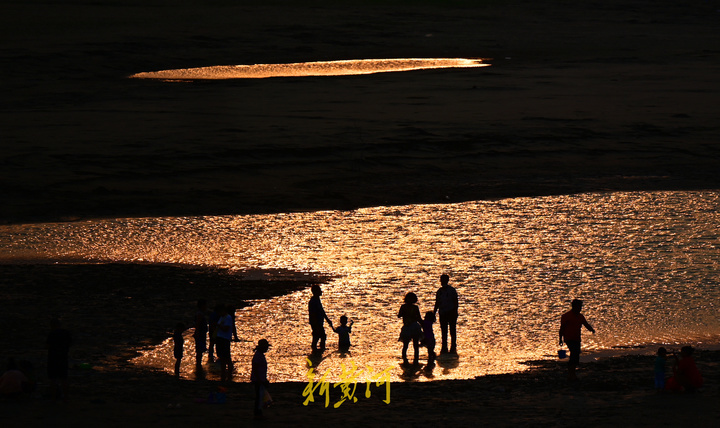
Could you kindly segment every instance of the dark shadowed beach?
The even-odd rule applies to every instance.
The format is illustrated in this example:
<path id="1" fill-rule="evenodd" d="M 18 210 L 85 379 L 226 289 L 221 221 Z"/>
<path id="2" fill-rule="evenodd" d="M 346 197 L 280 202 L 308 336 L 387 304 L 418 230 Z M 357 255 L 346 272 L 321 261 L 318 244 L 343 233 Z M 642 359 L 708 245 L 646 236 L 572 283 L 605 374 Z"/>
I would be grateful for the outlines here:
<path id="1" fill-rule="evenodd" d="M 720 1 L 450 1 L 359 1 L 270 2 L 132 0 L 111 2 L 0 0 L 0 112 L 0 224 L 126 217 L 271 213 L 403 204 L 448 202 L 597 191 L 720 188 L 720 47 Z M 282 271 L 234 273 L 198 267 L 121 264 L 47 265 L 0 264 L 1 326 L 0 355 L 35 361 L 41 385 L 33 397 L 0 402 L 6 426 L 148 426 L 252 423 L 252 387 L 242 379 L 228 387 L 226 405 L 201 402 L 219 386 L 213 380 L 177 380 L 163 372 L 142 369 L 126 362 L 138 351 L 170 336 L 170 321 L 189 315 L 198 296 L 244 305 L 250 300 L 282 295 L 328 279 Z M 653 390 L 652 353 L 598 360 L 581 366 L 578 384 L 566 382 L 563 363 L 555 360 L 528 362 L 528 371 L 469 380 L 393 384 L 390 405 L 374 395 L 336 408 L 303 404 L 303 383 L 272 384 L 275 403 L 257 425 L 274 426 L 329 424 L 360 426 L 376 423 L 404 426 L 574 426 L 714 426 L 717 422 L 719 352 L 700 348 L 696 357 L 707 384 L 695 394 L 658 394 Z M 429 70 L 356 76 L 176 82 L 127 78 L 138 72 L 206 66 L 376 58 L 429 58 L 483 58 L 490 68 Z M 48 401 L 44 379 L 44 338 L 51 315 L 60 312 L 75 336 L 72 361 L 70 401 Z"/>
<path id="2" fill-rule="evenodd" d="M 416 203 L 443 202 L 592 191 L 718 188 L 718 42 L 716 1 L 546 2 L 515 1 L 441 2 L 310 2 L 309 6 L 281 0 L 263 6 L 229 1 L 200 2 L 126 1 L 113 3 L 4 1 L 2 23 L 2 82 L 0 222 L 68 220 L 103 217 L 262 213 Z M 204 66 L 375 58 L 452 57 L 485 58 L 490 68 L 450 69 L 352 76 L 182 82 L 126 79 L 137 72 Z"/>

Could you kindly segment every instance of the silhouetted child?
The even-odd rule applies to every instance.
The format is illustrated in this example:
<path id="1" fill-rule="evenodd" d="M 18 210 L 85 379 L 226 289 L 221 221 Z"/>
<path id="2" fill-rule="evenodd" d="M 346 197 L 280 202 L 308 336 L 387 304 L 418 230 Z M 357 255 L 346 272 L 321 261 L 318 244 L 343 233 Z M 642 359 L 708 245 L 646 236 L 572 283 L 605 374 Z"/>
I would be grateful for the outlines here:
<path id="1" fill-rule="evenodd" d="M 174 330 L 173 335 L 174 348 L 173 352 L 176 360 L 175 365 L 175 376 L 179 378 L 181 361 L 183 357 L 184 349 L 184 342 L 183 333 L 185 329 L 185 325 L 182 323 L 177 323 Z"/>
<path id="2" fill-rule="evenodd" d="M 424 338 L 422 343 L 428 350 L 428 364 L 433 364 L 435 360 L 436 356 L 434 349 L 435 349 L 436 342 L 433 329 L 433 325 L 436 320 L 435 315 L 433 311 L 427 311 L 424 319 L 422 323 L 423 331 Z"/>
<path id="3" fill-rule="evenodd" d="M 412 341 L 414 350 L 414 356 L 413 365 L 417 365 L 419 357 L 419 342 L 422 337 L 422 328 L 421 324 L 422 319 L 417 303 L 418 299 L 415 293 L 409 291 L 404 298 L 404 303 L 401 307 L 398 313 L 398 317 L 403 319 L 403 327 L 402 327 L 399 340 L 403 343 L 402 354 L 403 364 L 408 366 L 407 351 L 410 342 Z"/>
<path id="4" fill-rule="evenodd" d="M 269 383 L 267 376 L 268 367 L 266 358 L 264 354 L 269 350 L 270 345 L 266 339 L 260 339 L 254 351 L 254 355 L 252 360 L 251 373 L 250 379 L 254 387 L 255 392 L 254 413 L 256 418 L 262 418 L 262 408 Z"/>
<path id="5" fill-rule="evenodd" d="M 655 387 L 657 391 L 662 391 L 665 387 L 665 375 L 666 359 L 667 351 L 664 347 L 660 347 L 657 352 L 657 356 L 655 360 L 654 368 L 655 378 Z"/>
<path id="6" fill-rule="evenodd" d="M 686 392 L 693 392 L 703 385 L 703 379 L 700 372 L 697 367 L 693 358 L 694 349 L 690 346 L 686 346 L 681 349 L 679 359 L 674 353 L 675 361 L 673 367 L 673 376 L 667 380 L 666 389 L 678 392 L 684 389 Z"/>
<path id="7" fill-rule="evenodd" d="M 338 334 L 338 346 L 341 351 L 346 351 L 351 347 L 350 337 L 351 329 L 353 324 L 352 320 L 348 326 L 348 317 L 344 315 L 340 317 L 340 326 L 334 329 L 334 332 Z"/>

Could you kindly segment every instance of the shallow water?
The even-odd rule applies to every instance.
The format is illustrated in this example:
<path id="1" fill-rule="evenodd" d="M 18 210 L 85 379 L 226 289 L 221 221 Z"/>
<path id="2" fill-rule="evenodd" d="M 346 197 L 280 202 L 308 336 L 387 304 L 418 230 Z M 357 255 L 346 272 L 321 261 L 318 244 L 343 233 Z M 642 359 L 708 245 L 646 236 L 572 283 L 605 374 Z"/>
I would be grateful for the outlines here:
<path id="1" fill-rule="evenodd" d="M 551 357 L 556 353 L 559 318 L 574 297 L 585 300 L 585 315 L 598 334 L 584 334 L 584 349 L 595 352 L 656 344 L 719 343 L 720 322 L 718 318 L 720 258 L 720 191 L 702 192 L 638 192 L 521 198 L 442 205 L 415 205 L 342 211 L 242 216 L 128 219 L 0 227 L 0 259 L 127 261 L 217 266 L 234 269 L 279 268 L 335 274 L 335 279 L 324 286 L 323 305 L 335 324 L 343 313 L 354 321 L 351 352 L 345 356 L 335 352 L 336 336 L 328 329 L 329 347 L 319 365 L 319 374 L 330 373 L 328 379 L 339 379 L 342 362 L 379 371 L 391 368 L 391 379 L 459 379 L 523 369 L 521 361 Z M 244 341 L 232 344 L 238 380 L 247 380 L 253 343 L 267 337 L 273 346 L 268 356 L 272 381 L 306 380 L 310 333 L 307 323 L 308 290 L 257 303 L 237 312 L 237 329 Z M 442 361 L 431 371 L 404 374 L 399 366 L 400 346 L 397 337 L 401 324 L 396 314 L 406 291 L 417 292 L 421 311 L 431 310 L 440 274 L 448 273 L 460 296 L 461 312 L 458 329 L 459 360 Z M 172 370 L 172 344 L 167 342 L 135 361 Z M 191 373 L 192 339 L 186 341 L 185 373 Z"/>

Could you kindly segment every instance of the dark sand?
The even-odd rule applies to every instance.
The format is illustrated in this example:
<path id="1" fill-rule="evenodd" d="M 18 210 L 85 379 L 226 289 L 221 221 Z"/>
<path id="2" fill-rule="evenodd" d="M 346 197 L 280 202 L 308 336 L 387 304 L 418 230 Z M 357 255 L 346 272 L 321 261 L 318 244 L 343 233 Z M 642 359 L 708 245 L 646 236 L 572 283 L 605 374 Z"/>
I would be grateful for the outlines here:
<path id="1" fill-rule="evenodd" d="M 505 1 L 454 2 L 452 7 L 439 7 L 440 2 L 313 2 L 311 6 L 295 6 L 298 2 L 271 1 L 268 6 L 237 6 L 238 1 L 175 1 L 57 2 L 0 0 L 0 224 L 102 217 L 256 213 L 479 199 L 592 191 L 720 188 L 718 135 L 720 130 L 720 42 L 718 1 Z M 70 402 L 53 404 L 39 396 L 16 403 L 0 402 L 4 426 L 193 426 L 251 424 L 251 388 L 246 382 L 230 386 L 228 405 L 196 404 L 217 386 L 213 381 L 177 381 L 162 373 L 140 371 L 124 362 L 135 348 L 158 342 L 181 314 L 186 317 L 198 296 L 236 302 L 275 295 L 309 285 L 305 279 L 253 282 L 221 272 L 170 266 L 25 266 L 2 266 L 1 357 L 12 355 L 37 361 L 42 382 L 44 333 L 51 313 L 61 312 L 77 339 L 72 358 L 93 364 L 93 370 L 73 369 Z M 651 356 L 615 358 L 583 366 L 577 386 L 564 382 L 562 365 L 550 360 L 525 373 L 461 381 L 393 384 L 390 406 L 375 396 L 336 409 L 302 405 L 303 384 L 273 384 L 274 405 L 262 426 L 300 425 L 513 426 L 715 426 L 717 419 L 719 353 L 701 350 L 697 358 L 708 384 L 699 394 L 659 395 L 652 390 Z M 202 66 L 344 59 L 348 58 L 437 57 L 488 57 L 492 67 L 325 78 L 294 78 L 177 83 L 125 79 L 136 72 Z"/>
<path id="2" fill-rule="evenodd" d="M 103 217 L 256 213 L 479 199 L 608 190 L 720 188 L 719 147 L 720 34 L 717 30 L 719 1 L 481 1 L 476 6 L 440 7 L 434 2 L 315 1 L 312 6 L 283 6 L 297 1 L 275 1 L 271 6 L 237 6 L 237 1 L 181 1 L 55 2 L 3 0 L 0 29 L 1 80 L 0 223 Z M 492 67 L 322 78 L 285 78 L 179 83 L 125 79 L 136 72 L 201 66 L 393 57 L 488 57 Z"/>

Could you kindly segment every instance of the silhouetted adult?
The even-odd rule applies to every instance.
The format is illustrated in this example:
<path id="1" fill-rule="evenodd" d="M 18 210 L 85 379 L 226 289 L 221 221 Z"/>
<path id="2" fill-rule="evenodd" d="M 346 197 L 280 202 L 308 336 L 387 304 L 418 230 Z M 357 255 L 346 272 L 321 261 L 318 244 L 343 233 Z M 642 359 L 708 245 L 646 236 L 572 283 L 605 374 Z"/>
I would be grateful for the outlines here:
<path id="1" fill-rule="evenodd" d="M 221 367 L 221 382 L 231 381 L 234 369 L 233 366 L 231 351 L 231 345 L 233 326 L 233 317 L 229 314 L 227 306 L 223 305 L 218 305 L 219 317 L 217 324 L 216 337 L 216 354 Z"/>
<path id="2" fill-rule="evenodd" d="M 561 320 L 561 324 L 559 332 L 559 343 L 561 347 L 564 341 L 567 345 L 570 352 L 568 367 L 568 377 L 571 381 L 577 379 L 575 371 L 579 363 L 579 358 L 581 350 L 581 329 L 583 325 L 594 334 L 596 332 L 581 313 L 583 305 L 583 301 L 575 298 L 571 303 L 571 310 L 562 315 Z"/>
<path id="3" fill-rule="evenodd" d="M 332 322 L 326 314 L 322 305 L 320 298 L 322 294 L 322 290 L 318 284 L 313 284 L 311 288 L 312 296 L 308 305 L 309 317 L 309 321 L 312 331 L 312 351 L 324 350 L 326 346 L 326 335 L 324 327 L 324 322 L 327 321 L 333 331 L 334 330 Z M 319 347 L 317 346 L 319 341 Z"/>
<path id="4" fill-rule="evenodd" d="M 457 323 L 459 306 L 458 295 L 455 289 L 449 285 L 449 276 L 445 274 L 440 276 L 441 287 L 437 290 L 433 313 L 439 313 L 439 317 L 441 330 L 441 336 L 442 344 L 440 353 L 444 354 L 448 353 L 453 354 L 457 354 L 456 339 L 456 327 Z M 449 352 L 447 347 L 448 330 L 451 338 Z"/>
<path id="5" fill-rule="evenodd" d="M 403 364 L 408 364 L 407 351 L 410 341 L 412 341 L 414 350 L 414 356 L 413 365 L 418 364 L 419 354 L 419 341 L 422 336 L 422 328 L 421 324 L 422 320 L 418 306 L 416 304 L 418 299 L 415 293 L 409 291 L 404 298 L 404 304 L 399 308 L 398 317 L 403 319 L 403 326 L 400 335 L 400 340 L 403 344 L 402 353 Z"/>
<path id="6" fill-rule="evenodd" d="M 68 392 L 68 370 L 69 350 L 72 343 L 72 337 L 70 332 L 62 327 L 59 318 L 53 318 L 51 322 L 51 330 L 47 338 L 48 360 L 47 370 L 48 378 L 51 383 L 53 398 L 66 400 Z"/>
<path id="7" fill-rule="evenodd" d="M 193 337 L 195 342 L 196 360 L 196 369 L 199 370 L 202 368 L 202 354 L 207 351 L 208 320 L 206 315 L 207 311 L 207 303 L 203 298 L 197 301 L 197 311 L 194 318 L 194 330 Z"/>

